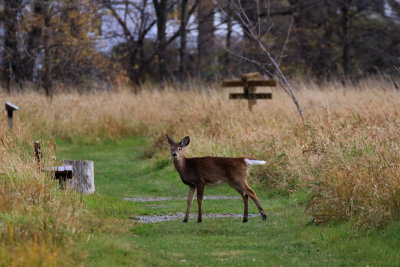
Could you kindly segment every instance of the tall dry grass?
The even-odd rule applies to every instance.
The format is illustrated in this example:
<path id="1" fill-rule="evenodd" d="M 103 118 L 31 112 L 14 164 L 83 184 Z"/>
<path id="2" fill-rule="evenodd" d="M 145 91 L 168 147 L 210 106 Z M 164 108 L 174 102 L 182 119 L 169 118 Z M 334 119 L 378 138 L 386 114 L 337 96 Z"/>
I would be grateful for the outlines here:
<path id="1" fill-rule="evenodd" d="M 0 121 L 0 266 L 61 266 L 74 264 L 83 255 L 74 245 L 82 229 L 79 214 L 83 212 L 82 203 L 79 196 L 74 192 L 66 190 L 60 191 L 57 183 L 44 174 L 37 171 L 37 165 L 34 159 L 33 146 L 33 136 L 25 122 L 17 119 L 13 134 L 8 131 L 7 120 L 5 116 Z M 51 144 L 45 146 L 45 159 L 46 165 L 54 165 L 54 148 Z"/>
<path id="2" fill-rule="evenodd" d="M 281 192 L 289 192 L 299 187 L 309 187 L 312 193 L 307 209 L 317 223 L 334 220 L 352 220 L 358 228 L 379 228 L 399 218 L 400 188 L 399 158 L 400 154 L 399 118 L 400 94 L 391 83 L 378 79 L 369 79 L 354 85 L 344 86 L 338 82 L 324 83 L 295 81 L 299 100 L 304 109 L 305 121 L 301 121 L 290 98 L 277 88 L 273 90 L 273 101 L 259 101 L 252 112 L 248 111 L 246 102 L 228 100 L 228 93 L 236 90 L 218 89 L 219 85 L 208 87 L 193 85 L 189 88 L 167 88 L 161 91 L 158 87 L 144 88 L 140 94 L 133 94 L 123 89 L 110 93 L 101 92 L 92 95 L 64 94 L 57 95 L 51 100 L 35 93 L 8 96 L 8 100 L 22 107 L 17 113 L 16 132 L 22 136 L 28 131 L 36 136 L 55 136 L 77 142 L 94 142 L 109 138 L 118 138 L 133 134 L 149 137 L 154 141 L 148 154 L 157 158 L 168 158 L 168 150 L 165 141 L 165 133 L 177 139 L 190 135 L 192 142 L 186 153 L 190 156 L 218 155 L 223 156 L 234 156 L 247 155 L 267 160 L 267 164 L 253 172 L 251 177 L 254 182 L 261 183 Z"/>

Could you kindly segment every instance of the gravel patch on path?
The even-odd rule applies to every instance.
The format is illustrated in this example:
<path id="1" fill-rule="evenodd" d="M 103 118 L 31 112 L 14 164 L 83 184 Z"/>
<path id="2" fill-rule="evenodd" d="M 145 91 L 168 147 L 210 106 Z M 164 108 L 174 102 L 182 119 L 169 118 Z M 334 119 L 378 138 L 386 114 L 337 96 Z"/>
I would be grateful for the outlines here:
<path id="1" fill-rule="evenodd" d="M 186 197 L 140 197 L 136 198 L 123 198 L 126 200 L 136 202 L 153 202 L 157 201 L 176 200 L 185 200 L 188 198 Z M 207 199 L 212 200 L 216 200 L 235 199 L 241 199 L 240 197 L 228 196 L 204 196 L 203 199 L 207 200 Z"/>
<path id="2" fill-rule="evenodd" d="M 143 215 L 133 216 L 132 219 L 141 223 L 158 223 L 163 222 L 180 219 L 183 220 L 184 216 L 184 212 L 179 212 L 177 213 L 168 213 L 164 215 Z M 238 218 L 242 218 L 243 214 L 242 214 L 223 213 L 225 214 L 203 214 L 203 218 L 222 218 L 229 217 Z M 191 212 L 190 217 L 193 221 L 197 219 L 197 213 L 192 213 Z M 260 216 L 259 214 L 249 214 L 248 217 L 250 218 Z"/>

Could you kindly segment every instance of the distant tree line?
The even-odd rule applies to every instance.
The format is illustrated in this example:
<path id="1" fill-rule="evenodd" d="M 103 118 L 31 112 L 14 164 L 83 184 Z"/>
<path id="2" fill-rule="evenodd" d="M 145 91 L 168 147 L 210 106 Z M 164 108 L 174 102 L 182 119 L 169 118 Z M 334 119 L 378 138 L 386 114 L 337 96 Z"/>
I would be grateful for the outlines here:
<path id="1" fill-rule="evenodd" d="M 2 0 L 0 11 L 0 32 L 3 36 L 1 43 L 1 78 L 5 91 L 22 90 L 28 83 L 50 95 L 54 92 L 55 85 L 79 85 L 82 89 L 96 82 L 111 84 L 118 82 L 140 84 L 148 80 L 162 82 L 194 78 L 207 81 L 216 80 L 254 70 L 268 72 L 269 67 L 258 48 L 247 35 L 243 17 L 252 25 L 260 29 L 260 39 L 277 59 L 285 73 L 292 75 L 315 77 L 322 79 L 338 77 L 358 79 L 370 74 L 381 73 L 394 74 L 400 61 L 400 1 L 394 0 L 219 0 Z M 108 49 L 100 48 L 103 43 L 114 44 Z"/>

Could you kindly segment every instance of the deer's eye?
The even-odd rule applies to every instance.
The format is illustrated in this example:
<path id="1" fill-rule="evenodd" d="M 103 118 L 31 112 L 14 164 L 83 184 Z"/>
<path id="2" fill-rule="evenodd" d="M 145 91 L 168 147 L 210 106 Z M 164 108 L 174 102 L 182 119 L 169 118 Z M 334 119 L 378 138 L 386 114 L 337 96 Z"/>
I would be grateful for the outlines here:
<path id="1" fill-rule="evenodd" d="M 178 148 L 179 151 L 181 151 L 181 148 Z"/>

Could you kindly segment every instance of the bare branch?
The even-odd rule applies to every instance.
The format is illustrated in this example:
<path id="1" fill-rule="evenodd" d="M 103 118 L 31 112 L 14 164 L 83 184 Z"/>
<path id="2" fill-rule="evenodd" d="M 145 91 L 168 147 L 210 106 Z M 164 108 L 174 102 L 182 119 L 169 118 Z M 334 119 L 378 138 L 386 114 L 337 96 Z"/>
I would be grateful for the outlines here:
<path id="1" fill-rule="evenodd" d="M 117 12 L 113 7 L 110 1 L 108 0 L 104 0 L 103 3 L 111 12 L 114 17 L 120 25 L 122 28 L 126 37 L 128 37 L 129 41 L 134 41 L 134 37 L 129 30 L 127 25 L 121 17 L 119 16 Z"/>
<path id="2" fill-rule="evenodd" d="M 287 41 L 285 43 L 283 49 L 282 47 L 281 55 L 279 59 L 279 64 L 273 57 L 270 52 L 262 42 L 261 39 L 261 33 L 255 29 L 257 28 L 250 20 L 242 6 L 238 0 L 239 4 L 240 10 L 239 18 L 244 26 L 246 30 L 244 32 L 258 45 L 260 49 L 271 63 L 277 75 L 284 90 L 292 99 L 295 105 L 302 120 L 304 120 L 303 115 L 303 111 L 299 104 L 298 100 L 295 96 L 294 91 L 290 83 L 280 68 L 281 59 L 283 54 L 286 47 Z M 255 64 L 257 65 L 265 70 L 267 70 L 263 64 Z M 287 39 L 288 41 L 290 34 L 291 24 L 288 30 Z M 251 59 L 245 59 L 248 61 L 254 63 Z M 293 23 L 293 17 L 292 19 L 291 25 Z"/>
<path id="3" fill-rule="evenodd" d="M 287 45 L 289 41 L 290 36 L 292 27 L 293 27 L 294 21 L 294 16 L 292 16 L 291 19 L 290 25 L 289 25 L 286 37 L 286 39 L 283 45 L 279 58 L 278 62 L 278 66 L 282 65 L 281 64 L 282 59 L 284 55 L 285 50 L 286 50 Z"/>
<path id="4" fill-rule="evenodd" d="M 236 53 L 233 51 L 224 47 L 225 50 L 229 53 L 243 60 L 247 61 L 256 65 L 263 69 L 270 77 L 273 77 L 273 74 L 264 66 L 268 65 L 272 65 L 271 64 L 267 64 L 263 63 L 260 62 L 249 58 Z"/>

